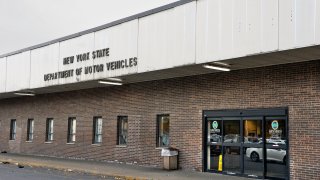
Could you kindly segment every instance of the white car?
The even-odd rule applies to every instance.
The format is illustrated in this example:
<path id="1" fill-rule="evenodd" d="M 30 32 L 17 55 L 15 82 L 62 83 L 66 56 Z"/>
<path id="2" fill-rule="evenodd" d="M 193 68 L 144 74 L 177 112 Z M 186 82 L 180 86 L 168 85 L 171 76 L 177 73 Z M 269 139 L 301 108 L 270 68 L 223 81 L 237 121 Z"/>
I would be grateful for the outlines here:
<path id="1" fill-rule="evenodd" d="M 275 161 L 280 162 L 286 164 L 286 150 L 280 149 L 267 149 L 267 160 L 270 161 Z M 256 162 L 261 160 L 263 159 L 263 155 L 262 154 L 263 148 L 247 148 L 246 152 L 246 156 L 251 159 L 251 160 Z"/>
<path id="2" fill-rule="evenodd" d="M 270 138 L 269 140 L 268 138 L 266 142 L 268 143 L 277 144 L 277 145 L 282 144 L 286 144 L 286 141 L 278 138 Z"/>

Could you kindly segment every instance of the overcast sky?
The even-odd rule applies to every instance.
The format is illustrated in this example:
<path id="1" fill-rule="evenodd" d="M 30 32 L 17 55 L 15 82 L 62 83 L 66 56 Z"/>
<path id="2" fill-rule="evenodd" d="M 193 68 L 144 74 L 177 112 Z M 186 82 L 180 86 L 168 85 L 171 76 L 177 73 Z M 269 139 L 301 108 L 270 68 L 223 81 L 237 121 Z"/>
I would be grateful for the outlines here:
<path id="1" fill-rule="evenodd" d="M 0 55 L 41 43 L 61 37 L 101 25 L 135 14 L 154 8 L 177 1 L 179 0 L 0 0 Z"/>

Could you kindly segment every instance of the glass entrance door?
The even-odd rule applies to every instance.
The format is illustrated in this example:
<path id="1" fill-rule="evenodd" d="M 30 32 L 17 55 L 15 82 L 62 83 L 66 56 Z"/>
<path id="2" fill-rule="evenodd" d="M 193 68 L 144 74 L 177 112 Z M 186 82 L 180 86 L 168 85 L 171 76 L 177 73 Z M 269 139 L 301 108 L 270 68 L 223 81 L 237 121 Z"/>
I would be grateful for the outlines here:
<path id="1" fill-rule="evenodd" d="M 207 134 L 206 132 L 207 138 L 207 165 L 207 170 L 209 171 L 213 171 L 217 172 L 222 171 L 222 119 L 220 118 L 209 118 L 211 119 L 207 119 L 206 124 Z"/>
<path id="2" fill-rule="evenodd" d="M 266 151 L 266 176 L 269 177 L 280 178 L 284 178 L 288 177 L 287 156 L 287 125 L 286 118 L 280 117 L 269 117 L 271 118 L 266 118 L 265 123 Z"/>
<path id="3" fill-rule="evenodd" d="M 263 149 L 264 145 L 263 130 L 263 117 L 244 117 L 243 120 L 243 162 L 244 174 L 245 174 L 251 177 L 263 177 L 264 175 L 264 153 Z"/>
<path id="4" fill-rule="evenodd" d="M 222 143 L 223 149 L 223 171 L 228 174 L 240 174 L 241 172 L 241 122 L 239 117 L 225 117 L 222 122 L 223 126 L 223 145 Z"/>

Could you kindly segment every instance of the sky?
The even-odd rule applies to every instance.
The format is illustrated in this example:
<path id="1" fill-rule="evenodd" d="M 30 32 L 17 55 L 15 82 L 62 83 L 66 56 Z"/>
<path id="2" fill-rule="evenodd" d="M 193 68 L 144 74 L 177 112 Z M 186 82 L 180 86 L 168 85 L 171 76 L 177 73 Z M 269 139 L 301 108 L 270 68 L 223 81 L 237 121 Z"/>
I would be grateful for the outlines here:
<path id="1" fill-rule="evenodd" d="M 45 42 L 68 35 L 105 24 L 126 17 L 177 1 L 179 0 L 0 0 L 0 55 L 12 52 L 24 48 Z"/>

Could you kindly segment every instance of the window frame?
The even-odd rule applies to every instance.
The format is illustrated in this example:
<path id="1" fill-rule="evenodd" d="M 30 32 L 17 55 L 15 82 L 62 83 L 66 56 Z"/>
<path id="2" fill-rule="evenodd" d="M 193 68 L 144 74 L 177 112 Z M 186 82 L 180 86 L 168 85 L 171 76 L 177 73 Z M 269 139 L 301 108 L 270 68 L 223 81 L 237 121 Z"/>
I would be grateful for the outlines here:
<path id="1" fill-rule="evenodd" d="M 31 142 L 33 141 L 34 137 L 34 120 L 33 118 L 29 118 L 27 122 L 27 137 L 26 141 Z"/>
<path id="2" fill-rule="evenodd" d="M 17 120 L 15 119 L 11 119 L 10 124 L 10 140 L 16 140 L 16 132 Z"/>
<path id="3" fill-rule="evenodd" d="M 128 140 L 128 131 L 129 127 L 128 120 L 128 116 L 118 116 L 117 121 L 117 145 L 122 146 L 127 146 Z M 121 143 L 121 136 L 124 137 L 122 136 L 126 137 L 123 139 L 125 139 L 125 143 Z M 125 132 L 124 129 L 125 129 L 123 125 L 124 125 L 123 122 L 124 122 L 126 121 L 127 126 Z"/>
<path id="4" fill-rule="evenodd" d="M 67 139 L 67 143 L 75 143 L 76 141 L 76 125 L 77 125 L 76 121 L 76 117 L 69 117 L 68 120 L 68 130 Z"/>
<path id="5" fill-rule="evenodd" d="M 46 123 L 46 142 L 51 142 L 55 139 L 53 138 L 54 132 L 54 119 L 52 118 L 47 118 Z M 51 124 L 52 122 L 52 126 Z"/>
<path id="6" fill-rule="evenodd" d="M 156 147 L 163 148 L 169 147 L 170 145 L 170 114 L 159 114 L 158 116 L 157 114 L 156 127 Z M 167 117 L 169 122 L 168 121 L 169 126 L 168 131 L 168 135 L 167 139 L 168 143 L 167 145 L 162 145 L 161 140 L 162 136 L 161 138 L 160 132 L 161 134 L 160 130 L 160 126 L 161 128 L 160 124 L 163 117 Z"/>
<path id="7" fill-rule="evenodd" d="M 93 131 L 92 144 L 100 144 L 102 143 L 103 131 L 103 120 L 101 116 L 97 116 L 93 118 Z M 99 130 L 98 124 L 99 125 L 98 121 L 101 120 L 101 132 L 98 132 Z M 99 139 L 100 136 L 100 141 L 98 141 Z"/>

